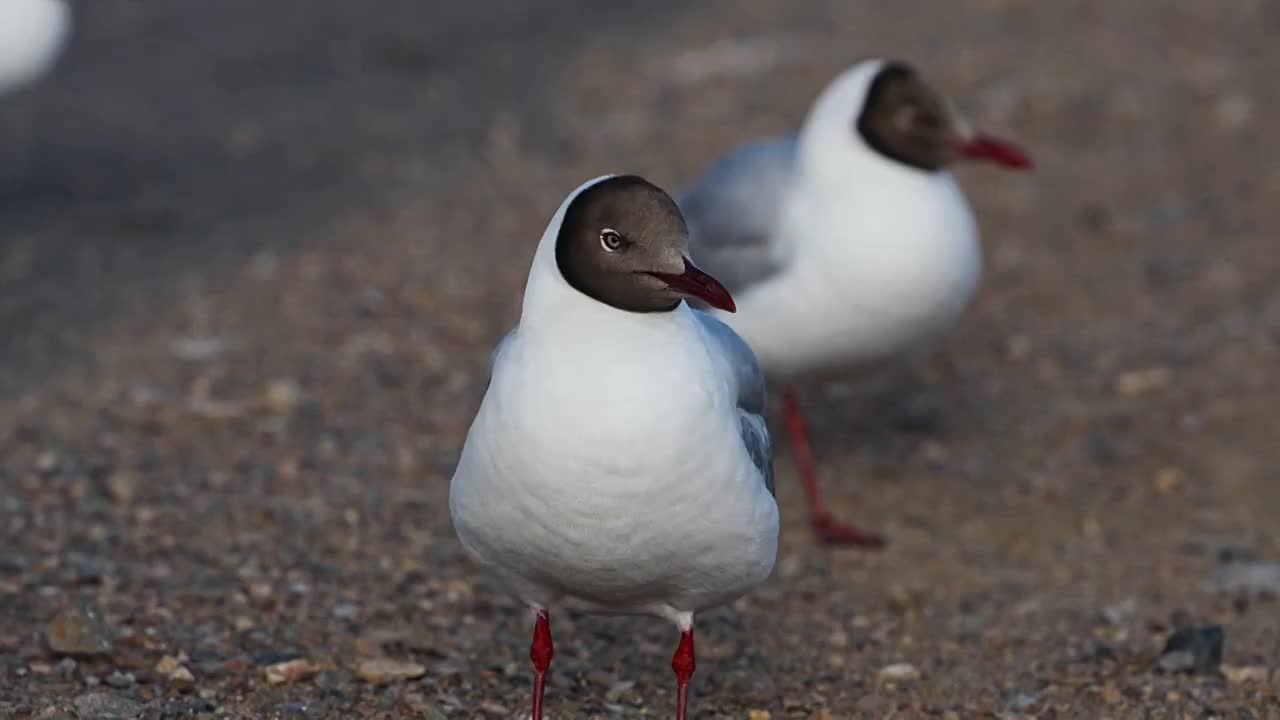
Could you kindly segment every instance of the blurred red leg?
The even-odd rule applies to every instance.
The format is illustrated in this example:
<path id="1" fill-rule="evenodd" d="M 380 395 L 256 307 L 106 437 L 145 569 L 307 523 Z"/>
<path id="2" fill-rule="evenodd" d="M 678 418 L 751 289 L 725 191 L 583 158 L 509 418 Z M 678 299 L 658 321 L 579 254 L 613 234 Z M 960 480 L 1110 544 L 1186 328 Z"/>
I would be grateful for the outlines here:
<path id="1" fill-rule="evenodd" d="M 682 631 L 679 644 L 672 660 L 672 668 L 676 675 L 678 684 L 678 711 L 677 720 L 686 720 L 687 714 L 688 686 L 695 669 L 695 658 L 692 628 Z"/>
<path id="2" fill-rule="evenodd" d="M 825 507 L 809 442 L 807 425 L 800 411 L 795 389 L 787 389 L 784 394 L 784 410 L 787 428 L 795 460 L 805 491 L 812 525 L 818 538 L 826 543 L 854 545 L 871 548 L 882 548 L 886 543 L 881 537 L 835 520 Z"/>

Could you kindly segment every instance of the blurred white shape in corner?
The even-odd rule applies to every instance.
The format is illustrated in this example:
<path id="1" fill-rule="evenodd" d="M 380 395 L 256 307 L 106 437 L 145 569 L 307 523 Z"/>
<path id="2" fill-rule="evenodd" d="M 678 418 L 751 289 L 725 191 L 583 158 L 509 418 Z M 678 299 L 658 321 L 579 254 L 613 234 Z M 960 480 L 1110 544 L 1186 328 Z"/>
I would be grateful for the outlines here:
<path id="1" fill-rule="evenodd" d="M 0 0 L 0 96 L 16 90 L 37 80 L 47 72 L 59 56 L 70 30 L 71 12 L 66 0 Z"/>

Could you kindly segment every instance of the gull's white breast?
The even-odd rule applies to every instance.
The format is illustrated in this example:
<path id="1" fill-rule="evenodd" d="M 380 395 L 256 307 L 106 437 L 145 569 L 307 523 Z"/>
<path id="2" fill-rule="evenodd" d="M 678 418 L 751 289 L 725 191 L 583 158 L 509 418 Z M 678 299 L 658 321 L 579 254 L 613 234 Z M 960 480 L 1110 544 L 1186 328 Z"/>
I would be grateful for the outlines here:
<path id="1" fill-rule="evenodd" d="M 778 246 L 790 254 L 784 269 L 775 276 L 736 295 L 739 313 L 716 315 L 746 339 L 767 372 L 776 375 L 840 375 L 865 370 L 932 341 L 955 321 L 973 296 L 981 271 L 982 261 L 975 220 L 958 186 L 949 174 L 880 170 L 878 177 L 853 177 L 841 185 L 809 188 L 793 195 L 780 221 Z"/>
<path id="2" fill-rule="evenodd" d="M 684 323 L 603 323 L 586 334 L 579 328 L 521 330 L 503 349 L 480 410 L 467 439 L 451 491 L 451 509 L 460 539 L 477 556 L 503 573 L 527 602 L 546 603 L 560 596 L 574 597 L 606 611 L 662 613 L 662 607 L 690 611 L 731 600 L 766 578 L 776 553 L 777 508 L 741 441 L 735 402 L 688 308 L 678 310 Z"/>

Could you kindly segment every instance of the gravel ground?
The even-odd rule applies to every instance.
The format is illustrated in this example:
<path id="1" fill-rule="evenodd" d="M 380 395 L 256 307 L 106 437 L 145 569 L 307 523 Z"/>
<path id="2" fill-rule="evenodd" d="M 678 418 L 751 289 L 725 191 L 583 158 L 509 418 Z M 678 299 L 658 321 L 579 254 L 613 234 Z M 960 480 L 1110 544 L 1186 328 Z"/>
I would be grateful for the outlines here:
<path id="1" fill-rule="evenodd" d="M 777 462 L 785 537 L 776 574 L 761 590 L 701 621 L 694 701 L 698 718 L 1280 718 L 1280 554 L 1275 392 L 1280 380 L 1280 256 L 1266 227 L 1280 221 L 1280 174 L 1258 138 L 1280 115 L 1279 6 L 1259 0 L 1212 3 L 846 2 L 663 2 L 624 12 L 584 2 L 492 0 L 445 10 L 410 0 L 379 0 L 377 16 L 356 0 L 177 2 L 84 4 L 74 47 L 45 86 L 0 101 L 0 338 L 0 534 L 0 717 L 504 718 L 524 713 L 529 688 L 526 617 L 461 554 L 446 516 L 447 479 L 485 381 L 487 351 L 513 320 L 528 261 L 546 220 L 566 191 L 601 171 L 636 171 L 674 187 L 735 142 L 790 127 L 833 73 L 862 56 L 884 51 L 916 62 L 983 124 L 1024 141 L 1039 164 L 1032 176 L 961 170 L 984 230 L 989 272 L 973 312 L 936 355 L 870 386 L 810 388 L 810 405 L 832 505 L 892 538 L 881 554 L 818 547 L 810 539 L 789 456 Z M 670 716 L 674 633 L 661 621 L 560 616 L 548 704 L 551 718 Z"/>

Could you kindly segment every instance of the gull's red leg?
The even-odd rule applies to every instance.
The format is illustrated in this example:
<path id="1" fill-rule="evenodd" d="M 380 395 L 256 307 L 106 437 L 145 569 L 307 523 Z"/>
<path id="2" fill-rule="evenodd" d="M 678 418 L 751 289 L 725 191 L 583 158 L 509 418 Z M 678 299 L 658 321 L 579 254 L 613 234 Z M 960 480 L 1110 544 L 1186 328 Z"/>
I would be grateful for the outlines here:
<path id="1" fill-rule="evenodd" d="M 530 651 L 530 656 L 535 671 L 532 720 L 542 720 L 542 708 L 546 674 L 553 656 L 553 645 L 549 625 L 549 617 L 546 609 L 537 609 L 536 616 L 534 635 Z"/>
<path id="2" fill-rule="evenodd" d="M 692 627 L 682 631 L 679 644 L 672 660 L 672 668 L 676 675 L 678 684 L 678 711 L 677 720 L 686 720 L 687 714 L 688 686 L 695 669 L 695 659 Z"/>
<path id="3" fill-rule="evenodd" d="M 827 543 L 855 545 L 872 548 L 884 547 L 885 542 L 881 537 L 835 520 L 825 507 L 808 438 L 808 429 L 800 410 L 795 390 L 788 388 L 784 394 L 784 410 L 787 428 L 796 464 L 805 490 L 812 526 L 819 539 Z"/>

